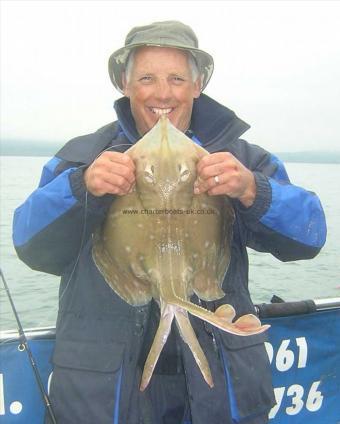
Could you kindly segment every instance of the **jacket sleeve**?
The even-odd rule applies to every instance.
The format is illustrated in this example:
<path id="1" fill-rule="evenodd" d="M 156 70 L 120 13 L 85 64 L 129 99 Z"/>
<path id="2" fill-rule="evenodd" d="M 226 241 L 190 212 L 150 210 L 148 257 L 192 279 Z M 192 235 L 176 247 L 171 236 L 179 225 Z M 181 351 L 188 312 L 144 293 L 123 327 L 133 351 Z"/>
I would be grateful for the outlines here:
<path id="1" fill-rule="evenodd" d="M 242 140 L 239 140 L 234 154 L 254 173 L 257 188 L 257 192 L 254 204 L 248 209 L 244 207 L 238 201 L 236 207 L 246 228 L 247 238 L 246 242 L 248 246 L 258 251 L 269 252 L 282 261 L 287 261 L 312 258 L 316 256 L 326 241 L 326 225 L 325 216 L 319 199 L 316 194 L 303 188 L 291 184 L 283 163 L 276 157 L 257 146 L 251 145 Z"/>
<path id="2" fill-rule="evenodd" d="M 32 193 L 22 205 L 15 210 L 13 226 L 13 239 L 15 248 L 20 259 L 33 269 L 61 276 L 67 266 L 75 260 L 81 248 L 92 233 L 94 229 L 103 219 L 113 197 L 108 195 L 99 198 L 87 193 L 83 178 L 84 166 L 80 163 L 71 163 L 54 156 L 44 167 L 38 188 Z"/>

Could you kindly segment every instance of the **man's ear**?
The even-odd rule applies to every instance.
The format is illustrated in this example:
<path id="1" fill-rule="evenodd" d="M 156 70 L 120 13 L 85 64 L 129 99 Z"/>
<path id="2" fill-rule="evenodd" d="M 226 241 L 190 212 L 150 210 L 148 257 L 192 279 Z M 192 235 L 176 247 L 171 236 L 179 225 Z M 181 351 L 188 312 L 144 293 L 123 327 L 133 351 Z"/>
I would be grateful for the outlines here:
<path id="1" fill-rule="evenodd" d="M 129 99 L 129 86 L 128 88 L 129 84 L 127 82 L 126 75 L 124 71 L 122 74 L 122 83 L 124 96 L 128 97 Z"/>
<path id="2" fill-rule="evenodd" d="M 199 76 L 194 83 L 194 98 L 198 98 L 199 97 L 201 93 L 202 82 L 202 78 L 203 77 Z"/>

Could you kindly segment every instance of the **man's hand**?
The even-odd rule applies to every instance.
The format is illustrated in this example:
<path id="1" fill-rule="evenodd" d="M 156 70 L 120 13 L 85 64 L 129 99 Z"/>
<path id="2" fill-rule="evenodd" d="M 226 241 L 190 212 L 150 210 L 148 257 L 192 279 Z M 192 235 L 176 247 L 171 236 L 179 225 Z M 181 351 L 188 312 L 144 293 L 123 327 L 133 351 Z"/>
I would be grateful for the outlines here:
<path id="1" fill-rule="evenodd" d="M 253 173 L 248 169 L 231 154 L 227 152 L 218 152 L 203 157 L 197 164 L 197 173 L 198 177 L 195 183 L 194 190 L 196 194 L 206 192 L 210 195 L 227 195 L 233 198 L 237 198 L 246 207 L 250 207 L 254 202 L 256 194 L 256 188 L 255 179 Z"/>
<path id="2" fill-rule="evenodd" d="M 131 158 L 127 155 L 123 153 L 106 151 L 101 154 L 84 173 L 84 180 L 88 191 L 95 196 L 102 196 L 106 194 L 112 194 L 123 195 L 128 193 L 132 188 L 135 182 L 135 167 Z"/>

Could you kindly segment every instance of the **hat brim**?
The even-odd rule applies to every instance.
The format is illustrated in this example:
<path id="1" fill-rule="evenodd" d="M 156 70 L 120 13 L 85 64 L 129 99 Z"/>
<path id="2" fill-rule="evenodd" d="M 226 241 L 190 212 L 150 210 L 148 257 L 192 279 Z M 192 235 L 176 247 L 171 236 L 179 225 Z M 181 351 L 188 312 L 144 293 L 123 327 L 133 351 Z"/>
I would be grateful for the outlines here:
<path id="1" fill-rule="evenodd" d="M 117 90 L 124 94 L 123 89 L 122 76 L 125 69 L 126 61 L 130 52 L 134 49 L 140 47 L 162 47 L 173 48 L 188 51 L 192 54 L 196 61 L 199 73 L 202 77 L 202 81 L 201 92 L 205 89 L 212 75 L 214 68 L 214 62 L 212 56 L 202 50 L 190 47 L 176 45 L 152 43 L 138 43 L 123 47 L 113 53 L 109 58 L 108 67 L 109 74 L 111 81 Z"/>

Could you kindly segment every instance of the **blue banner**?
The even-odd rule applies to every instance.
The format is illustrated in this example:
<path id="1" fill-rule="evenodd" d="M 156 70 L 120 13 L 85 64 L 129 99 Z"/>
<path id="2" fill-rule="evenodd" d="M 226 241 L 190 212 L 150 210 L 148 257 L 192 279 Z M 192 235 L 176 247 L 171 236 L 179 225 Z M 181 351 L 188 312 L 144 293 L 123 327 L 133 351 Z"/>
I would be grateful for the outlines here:
<path id="1" fill-rule="evenodd" d="M 266 345 L 272 368 L 275 393 L 277 404 L 270 412 L 270 424 L 340 424 L 340 309 L 333 310 L 309 314 L 262 320 L 272 325 L 269 331 L 269 341 Z M 1 342 L 0 347 L 0 424 L 43 424 L 45 408 L 28 359 L 27 352 L 21 349 L 17 340 Z M 51 368 L 50 359 L 54 343 L 54 339 L 37 339 L 29 342 L 34 358 L 47 389 Z"/>
<path id="2" fill-rule="evenodd" d="M 3 342 L 0 346 L 0 424 L 42 424 L 44 420 L 45 409 L 32 368 L 29 361 L 28 355 L 18 341 Z M 43 340 L 29 340 L 30 348 L 39 372 L 47 390 L 48 379 L 52 371 L 50 361 L 51 355 L 54 345 L 54 340 Z"/>
<path id="3" fill-rule="evenodd" d="M 270 343 L 266 344 L 268 354 L 271 361 L 273 380 L 277 405 L 269 412 L 270 423 L 281 424 L 340 424 L 340 309 L 302 315 L 262 320 L 272 325 L 269 335 Z"/>

